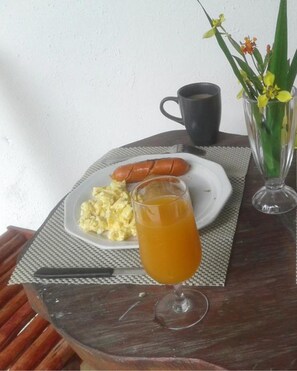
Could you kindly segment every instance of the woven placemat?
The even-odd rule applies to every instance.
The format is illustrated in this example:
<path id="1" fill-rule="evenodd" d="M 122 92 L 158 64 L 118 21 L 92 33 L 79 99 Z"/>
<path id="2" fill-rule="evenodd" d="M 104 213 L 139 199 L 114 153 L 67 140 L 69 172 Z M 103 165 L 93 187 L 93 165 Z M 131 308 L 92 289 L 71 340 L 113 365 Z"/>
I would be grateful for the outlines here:
<path id="1" fill-rule="evenodd" d="M 42 266 L 65 267 L 141 267 L 138 249 L 113 250 L 103 250 L 70 235 L 64 230 L 64 201 L 62 200 L 51 213 L 30 244 L 26 252 L 17 265 L 11 277 L 9 284 L 26 283 L 40 283 L 99 284 L 117 284 L 121 283 L 142 284 L 157 284 L 148 276 L 117 276 L 109 278 L 101 278 L 42 280 L 34 277 L 33 273 Z M 250 149 L 238 147 L 200 147 L 206 150 L 205 158 L 218 163 L 222 165 L 231 182 L 233 189 L 232 195 L 215 221 L 200 231 L 203 252 L 202 262 L 198 271 L 186 284 L 202 286 L 224 286 L 226 278 L 231 250 L 244 188 L 245 178 L 250 158 Z M 75 184 L 74 188 L 94 172 L 106 166 L 104 162 L 118 156 L 129 157 L 148 154 L 160 154 L 170 151 L 171 147 L 131 147 L 127 148 L 117 148 L 109 152 L 90 167 L 79 181 Z"/>

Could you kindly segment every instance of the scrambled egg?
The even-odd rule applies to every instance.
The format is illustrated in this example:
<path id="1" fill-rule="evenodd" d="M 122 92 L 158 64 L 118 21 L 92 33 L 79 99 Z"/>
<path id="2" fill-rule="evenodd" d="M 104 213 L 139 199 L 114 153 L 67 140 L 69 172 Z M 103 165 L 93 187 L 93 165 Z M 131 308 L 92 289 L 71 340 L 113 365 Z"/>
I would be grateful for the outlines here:
<path id="1" fill-rule="evenodd" d="M 107 237 L 111 240 L 116 241 L 122 241 L 134 236 L 136 236 L 136 231 L 135 220 L 131 202 L 131 197 L 126 187 L 125 181 L 121 182 L 112 180 L 110 185 L 102 187 L 94 187 L 92 191 L 93 198 L 82 203 L 79 224 L 82 229 L 86 232 L 94 232 L 98 234 L 106 233 Z"/>

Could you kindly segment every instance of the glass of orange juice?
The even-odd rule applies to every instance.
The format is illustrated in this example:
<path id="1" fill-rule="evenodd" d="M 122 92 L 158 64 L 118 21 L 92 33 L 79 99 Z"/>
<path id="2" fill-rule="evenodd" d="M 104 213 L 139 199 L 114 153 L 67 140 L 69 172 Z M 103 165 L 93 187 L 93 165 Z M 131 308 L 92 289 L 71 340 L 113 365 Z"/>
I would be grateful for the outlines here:
<path id="1" fill-rule="evenodd" d="M 184 288 L 182 283 L 194 275 L 200 264 L 202 256 L 201 241 L 196 225 L 188 189 L 184 181 L 177 177 L 171 176 L 160 176 L 145 180 L 137 185 L 132 192 L 132 200 L 135 216 L 140 255 L 143 266 L 149 276 L 159 283 L 174 286 L 174 290 L 158 301 L 155 308 L 155 318 L 162 326 L 172 329 L 181 329 L 190 327 L 202 320 L 208 309 L 208 301 L 205 295 L 193 288 Z"/>

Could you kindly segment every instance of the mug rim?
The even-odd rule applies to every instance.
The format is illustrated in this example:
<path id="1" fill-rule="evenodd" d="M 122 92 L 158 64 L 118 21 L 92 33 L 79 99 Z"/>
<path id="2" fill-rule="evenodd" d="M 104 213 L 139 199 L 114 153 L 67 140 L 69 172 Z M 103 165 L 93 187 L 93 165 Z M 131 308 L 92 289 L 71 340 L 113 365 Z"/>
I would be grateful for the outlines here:
<path id="1" fill-rule="evenodd" d="M 182 94 L 181 93 L 182 90 L 186 88 L 190 88 L 196 86 L 210 86 L 216 89 L 216 92 L 209 97 L 202 98 L 205 99 L 210 99 L 214 97 L 215 97 L 221 93 L 221 89 L 217 84 L 209 82 L 196 82 L 198 83 L 193 83 L 185 85 L 179 88 L 177 92 L 177 96 L 181 96 L 182 98 L 192 100 L 192 98 L 185 96 Z"/>

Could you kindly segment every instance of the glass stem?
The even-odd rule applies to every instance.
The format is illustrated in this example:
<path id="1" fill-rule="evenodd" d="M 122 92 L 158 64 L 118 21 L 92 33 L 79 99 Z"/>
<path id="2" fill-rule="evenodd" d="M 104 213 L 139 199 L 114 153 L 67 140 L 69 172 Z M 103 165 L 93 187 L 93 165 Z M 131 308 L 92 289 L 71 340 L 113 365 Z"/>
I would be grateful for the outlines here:
<path id="1" fill-rule="evenodd" d="M 182 289 L 182 284 L 176 284 L 178 285 L 174 285 L 174 290 L 175 300 L 172 307 L 175 312 L 178 313 L 183 313 L 187 312 L 190 308 L 190 303 L 188 299 L 185 296 Z"/>

